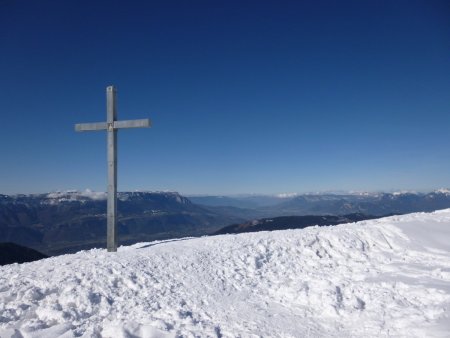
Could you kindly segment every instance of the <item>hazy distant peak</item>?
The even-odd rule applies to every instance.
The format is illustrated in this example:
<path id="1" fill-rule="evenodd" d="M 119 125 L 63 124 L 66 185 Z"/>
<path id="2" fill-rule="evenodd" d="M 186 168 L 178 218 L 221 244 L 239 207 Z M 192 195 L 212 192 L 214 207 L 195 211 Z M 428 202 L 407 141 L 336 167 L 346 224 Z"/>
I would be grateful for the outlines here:
<path id="1" fill-rule="evenodd" d="M 404 190 L 400 191 L 392 192 L 392 195 L 396 196 L 405 195 L 411 195 L 411 194 L 415 195 L 419 194 L 415 191 Z"/>
<path id="2" fill-rule="evenodd" d="M 276 197 L 281 198 L 290 198 L 295 197 L 299 195 L 299 193 L 282 193 L 275 195 Z"/>
<path id="3" fill-rule="evenodd" d="M 442 188 L 435 190 L 434 193 L 438 193 L 448 195 L 450 195 L 450 190 L 445 188 Z"/>
<path id="4" fill-rule="evenodd" d="M 149 191 L 136 191 L 132 192 L 118 192 L 118 199 L 123 201 L 128 200 L 144 199 L 149 196 L 156 196 L 154 195 L 162 196 L 170 200 L 174 200 L 175 202 L 183 204 L 187 204 L 191 203 L 188 199 L 177 192 L 173 191 L 157 191 L 153 192 Z"/>

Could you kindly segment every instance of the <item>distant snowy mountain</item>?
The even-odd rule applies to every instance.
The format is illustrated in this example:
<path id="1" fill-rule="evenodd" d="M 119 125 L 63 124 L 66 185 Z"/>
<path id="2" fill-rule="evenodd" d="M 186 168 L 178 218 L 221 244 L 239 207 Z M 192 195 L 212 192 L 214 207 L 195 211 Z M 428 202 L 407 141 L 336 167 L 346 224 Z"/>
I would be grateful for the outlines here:
<path id="1" fill-rule="evenodd" d="M 228 197 L 221 196 L 185 197 L 175 192 L 122 192 L 118 193 L 119 238 L 121 244 L 130 244 L 139 242 L 210 234 L 232 224 L 242 224 L 256 219 L 273 218 L 283 216 L 298 216 L 313 215 L 317 216 L 359 214 L 379 216 L 450 208 L 450 194 L 448 190 L 441 189 L 427 194 L 408 192 L 385 193 L 309 194 L 302 195 L 292 194 L 282 194 L 278 196 L 251 195 Z M 67 253 L 104 245 L 106 232 L 106 192 L 83 191 L 68 191 L 29 195 L 0 196 L 0 242 L 12 242 L 35 249 L 49 255 Z"/>
<path id="2" fill-rule="evenodd" d="M 35 205 L 37 201 L 39 204 L 49 204 L 54 205 L 62 203 L 73 202 L 85 203 L 92 201 L 106 200 L 107 196 L 107 192 L 98 192 L 87 189 L 83 191 L 73 190 L 60 191 L 38 194 L 0 195 L 0 204 L 14 203 L 16 204 Z M 159 196 L 168 200 L 171 200 L 177 203 L 188 204 L 190 201 L 176 192 L 158 192 L 118 192 L 117 196 L 119 201 L 136 200 L 141 200 L 150 197 Z"/>
<path id="3" fill-rule="evenodd" d="M 361 213 L 369 215 L 382 216 L 393 214 L 401 214 L 422 211 L 432 211 L 450 207 L 450 191 L 446 189 L 440 189 L 429 193 L 420 193 L 408 191 L 401 191 L 390 193 L 366 193 L 362 192 L 342 193 L 287 194 L 283 194 L 276 196 L 256 196 L 258 195 L 227 197 L 207 196 L 190 198 L 193 202 L 225 210 L 229 207 L 251 209 L 246 213 L 254 218 L 301 215 L 343 215 L 353 213 Z"/>
<path id="4" fill-rule="evenodd" d="M 44 194 L 30 195 L 0 196 L 0 242 L 12 242 L 33 248 L 50 255 L 77 251 L 88 248 L 104 245 L 106 233 L 106 194 L 102 192 L 83 191 L 68 191 Z M 144 241 L 190 236 L 198 236 L 206 234 L 237 221 L 246 220 L 232 215 L 225 215 L 194 204 L 188 199 L 175 192 L 120 192 L 118 195 L 119 231 L 120 242 L 129 244 Z"/>
<path id="5" fill-rule="evenodd" d="M 450 209 L 427 214 L 419 213 L 328 227 L 312 227 L 300 230 L 290 230 L 144 243 L 122 248 L 114 254 L 98 249 L 46 259 L 31 263 L 0 266 L 0 334 L 2 338 L 27 337 L 257 337 L 448 337 L 450 332 Z"/>

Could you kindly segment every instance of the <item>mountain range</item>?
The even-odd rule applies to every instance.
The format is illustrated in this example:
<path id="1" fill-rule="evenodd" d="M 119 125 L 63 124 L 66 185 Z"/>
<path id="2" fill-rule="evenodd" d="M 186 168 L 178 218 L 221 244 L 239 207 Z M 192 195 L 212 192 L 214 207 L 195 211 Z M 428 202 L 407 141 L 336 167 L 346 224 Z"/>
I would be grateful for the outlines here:
<path id="1" fill-rule="evenodd" d="M 278 196 L 253 195 L 241 196 L 194 196 L 186 197 L 174 192 L 122 192 L 118 194 L 119 228 L 119 236 L 120 244 L 129 244 L 137 242 L 213 234 L 230 225 L 239 225 L 259 219 L 270 219 L 282 216 L 294 216 L 317 215 L 324 216 L 358 214 L 362 217 L 381 216 L 392 214 L 402 214 L 421 211 L 431 211 L 450 207 L 450 190 L 439 190 L 429 193 L 359 193 L 286 195 Z M 106 224 L 106 193 L 87 191 L 82 192 L 74 191 L 27 195 L 0 195 L 0 242 L 11 242 L 35 249 L 47 255 L 66 253 L 94 247 L 103 247 L 105 242 Z"/>
<path id="2" fill-rule="evenodd" d="M 106 194 L 98 193 L 69 191 L 55 193 L 31 195 L 18 195 L 12 196 L 0 195 L 0 242 L 12 242 L 29 247 L 50 255 L 77 251 L 85 248 L 104 246 L 106 230 Z M 225 215 L 211 211 L 207 208 L 194 204 L 188 199 L 176 193 L 126 192 L 118 194 L 118 222 L 120 243 L 124 244 L 152 240 L 188 236 L 200 236 L 214 231 L 230 223 L 242 221 L 242 218 Z"/>
<path id="3" fill-rule="evenodd" d="M 378 216 L 393 214 L 402 214 L 421 211 L 426 212 L 450 207 L 450 190 L 441 189 L 428 193 L 403 192 L 385 193 L 340 193 L 306 194 L 289 196 L 261 196 L 255 195 L 227 197 L 213 196 L 193 196 L 188 198 L 193 202 L 210 207 L 223 212 L 234 212 L 242 217 L 246 215 L 250 218 L 258 218 L 284 216 L 323 215 L 342 215 L 356 213 Z"/>

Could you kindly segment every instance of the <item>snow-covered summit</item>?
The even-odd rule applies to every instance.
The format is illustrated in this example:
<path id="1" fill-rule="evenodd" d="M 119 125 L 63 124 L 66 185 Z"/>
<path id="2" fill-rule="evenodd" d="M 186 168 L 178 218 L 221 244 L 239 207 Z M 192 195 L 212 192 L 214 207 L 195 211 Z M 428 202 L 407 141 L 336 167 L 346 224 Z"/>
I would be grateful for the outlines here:
<path id="1" fill-rule="evenodd" d="M 237 337 L 267 336 L 274 337 L 367 337 L 390 336 L 415 337 L 449 337 L 450 326 L 450 209 L 431 213 L 417 213 L 325 228 L 312 227 L 305 229 L 218 236 L 146 243 L 120 248 L 117 254 L 109 254 L 101 248 L 20 265 L 0 266 L 0 337 L 162 337 L 166 336 Z"/>
<path id="2" fill-rule="evenodd" d="M 280 194 L 276 194 L 275 197 L 282 199 L 291 198 L 295 197 L 299 195 L 299 193 L 278 193 Z"/>
<path id="3" fill-rule="evenodd" d="M 106 200 L 107 196 L 106 192 L 98 192 L 94 191 L 87 189 L 83 191 L 72 190 L 64 191 L 59 191 L 48 193 L 45 197 L 49 204 L 53 204 L 63 202 L 72 201 L 95 200 Z"/>
<path id="4" fill-rule="evenodd" d="M 392 192 L 392 195 L 396 196 L 409 195 L 415 195 L 419 194 L 415 191 L 405 190 L 399 190 L 401 191 L 396 191 Z"/>
<path id="5" fill-rule="evenodd" d="M 75 190 L 56 191 L 42 194 L 36 194 L 0 195 L 0 203 L 8 203 L 19 204 L 36 203 L 37 201 L 42 205 L 55 205 L 63 203 L 78 202 L 83 203 L 93 201 L 97 201 L 106 200 L 107 196 L 107 193 L 102 191 L 94 191 L 87 189 L 83 191 Z M 153 196 L 153 197 L 157 196 L 166 198 L 182 204 L 187 204 L 191 202 L 188 199 L 182 196 L 178 192 L 166 191 L 135 191 L 131 192 L 118 192 L 118 199 L 122 201 L 144 199 Z"/>
<path id="6" fill-rule="evenodd" d="M 446 195 L 450 195 L 450 190 L 445 188 L 442 188 L 435 190 L 434 193 L 438 193 Z"/>

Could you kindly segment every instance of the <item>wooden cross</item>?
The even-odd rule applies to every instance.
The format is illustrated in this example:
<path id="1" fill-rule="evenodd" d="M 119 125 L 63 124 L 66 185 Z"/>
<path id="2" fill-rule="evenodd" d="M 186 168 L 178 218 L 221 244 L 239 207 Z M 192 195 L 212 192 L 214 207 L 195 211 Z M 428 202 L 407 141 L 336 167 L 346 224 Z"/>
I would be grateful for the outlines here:
<path id="1" fill-rule="evenodd" d="M 74 129 L 78 132 L 89 131 L 107 130 L 107 136 L 108 186 L 107 193 L 107 248 L 108 252 L 116 252 L 118 244 L 117 211 L 117 130 L 121 128 L 133 128 L 150 127 L 151 123 L 149 119 L 117 121 L 116 98 L 116 90 L 114 86 L 109 86 L 106 88 L 107 108 L 107 122 L 88 123 L 76 124 Z"/>

